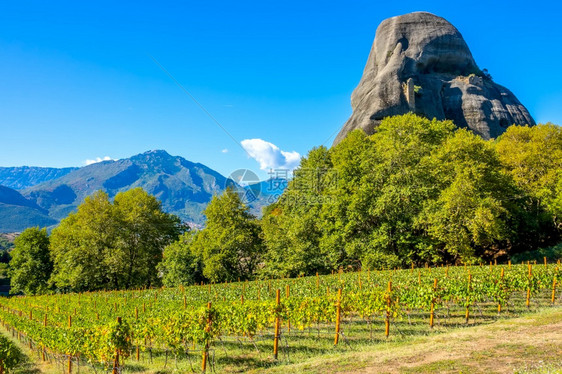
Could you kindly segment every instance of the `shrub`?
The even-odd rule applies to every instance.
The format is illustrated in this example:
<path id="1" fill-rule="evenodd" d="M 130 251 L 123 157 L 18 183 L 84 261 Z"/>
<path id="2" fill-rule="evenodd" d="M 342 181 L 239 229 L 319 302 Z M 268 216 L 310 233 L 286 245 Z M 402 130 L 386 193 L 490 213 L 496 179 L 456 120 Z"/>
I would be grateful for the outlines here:
<path id="1" fill-rule="evenodd" d="M 511 257 L 512 262 L 517 263 L 522 262 L 533 261 L 542 262 L 545 256 L 549 262 L 556 261 L 562 258 L 562 242 L 554 246 L 545 248 L 540 248 L 536 250 L 519 253 Z"/>
<path id="2" fill-rule="evenodd" d="M 9 373 L 15 368 L 23 362 L 25 357 L 19 348 L 14 345 L 6 336 L 0 335 L 0 373 Z"/>

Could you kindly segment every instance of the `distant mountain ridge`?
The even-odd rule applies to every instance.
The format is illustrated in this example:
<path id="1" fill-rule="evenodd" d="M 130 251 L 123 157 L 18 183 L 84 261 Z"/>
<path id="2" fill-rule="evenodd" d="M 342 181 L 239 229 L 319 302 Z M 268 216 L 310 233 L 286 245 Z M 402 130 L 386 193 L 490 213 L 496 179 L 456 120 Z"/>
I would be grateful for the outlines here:
<path id="1" fill-rule="evenodd" d="M 260 215 L 262 208 L 274 201 L 274 194 L 281 194 L 285 188 L 273 188 L 270 180 L 261 182 L 250 191 L 250 187 L 241 187 L 237 183 L 205 165 L 192 162 L 178 156 L 173 156 L 162 150 L 153 150 L 120 160 L 105 161 L 78 168 L 66 168 L 62 169 L 29 167 L 9 168 L 0 168 L 0 184 L 8 181 L 11 186 L 29 185 L 16 191 L 8 186 L 0 186 L 0 232 L 10 232 L 21 231 L 31 226 L 52 227 L 74 210 L 88 196 L 99 190 L 105 190 L 112 199 L 117 193 L 140 187 L 160 200 L 165 211 L 177 215 L 184 221 L 199 227 L 205 223 L 202 212 L 214 194 L 221 194 L 228 186 L 247 189 L 252 193 L 258 191 L 256 199 L 247 201 L 253 214 Z"/>
<path id="2" fill-rule="evenodd" d="M 177 215 L 186 222 L 203 223 L 201 212 L 214 194 L 219 194 L 229 185 L 234 183 L 215 171 L 202 164 L 191 162 L 179 156 L 172 156 L 162 150 L 154 150 L 116 161 L 104 161 L 80 168 L 60 177 L 25 189 L 21 191 L 23 196 L 49 212 L 50 217 L 59 220 L 65 217 L 72 211 L 88 196 L 98 190 L 105 190 L 111 198 L 118 193 L 137 187 L 141 187 L 161 201 L 164 210 Z"/>
<path id="3" fill-rule="evenodd" d="M 47 181 L 59 178 L 79 168 L 75 167 L 60 168 L 42 167 L 36 167 L 22 166 L 20 167 L 0 167 L 0 184 L 7 187 L 18 190 L 34 186 Z"/>

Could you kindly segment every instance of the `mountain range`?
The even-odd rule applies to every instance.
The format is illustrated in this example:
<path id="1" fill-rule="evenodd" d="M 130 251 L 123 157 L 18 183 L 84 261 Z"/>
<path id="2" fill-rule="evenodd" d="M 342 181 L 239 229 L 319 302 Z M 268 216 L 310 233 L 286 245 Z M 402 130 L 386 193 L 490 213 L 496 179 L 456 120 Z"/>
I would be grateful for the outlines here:
<path id="1" fill-rule="evenodd" d="M 111 198 L 120 192 L 137 187 L 141 187 L 161 201 L 164 210 L 177 215 L 185 222 L 198 226 L 204 224 L 203 210 L 214 195 L 222 193 L 228 186 L 239 189 L 243 193 L 250 190 L 250 186 L 242 187 L 232 180 L 202 164 L 192 162 L 178 156 L 173 156 L 162 150 L 154 150 L 119 160 L 104 161 L 79 168 L 0 167 L 0 232 L 17 232 L 33 226 L 52 227 L 74 210 L 88 196 L 98 190 L 105 190 Z M 249 205 L 254 214 L 259 215 L 263 206 L 270 203 L 275 192 L 268 188 L 268 181 L 262 181 L 257 189 L 265 192 L 250 200 Z M 285 188 L 282 184 L 276 183 L 280 192 Z M 251 188 L 254 192 L 257 186 Z"/>
<path id="2" fill-rule="evenodd" d="M 23 189 L 51 180 L 56 179 L 78 169 L 77 167 L 59 168 L 21 166 L 23 167 L 0 167 L 0 185 L 18 190 Z"/>

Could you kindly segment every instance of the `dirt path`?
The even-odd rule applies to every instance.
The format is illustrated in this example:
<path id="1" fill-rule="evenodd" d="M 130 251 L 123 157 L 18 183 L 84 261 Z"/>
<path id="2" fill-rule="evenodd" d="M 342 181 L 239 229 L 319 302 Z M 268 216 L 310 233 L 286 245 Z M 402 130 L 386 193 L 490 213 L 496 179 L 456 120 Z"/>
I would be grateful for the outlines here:
<path id="1" fill-rule="evenodd" d="M 448 333 L 415 339 L 401 344 L 375 347 L 368 351 L 343 354 L 314 359 L 313 361 L 277 368 L 272 372 L 317 373 L 468 373 L 562 372 L 562 308 L 555 308 L 519 318 L 502 320 L 491 324 L 468 328 Z"/>

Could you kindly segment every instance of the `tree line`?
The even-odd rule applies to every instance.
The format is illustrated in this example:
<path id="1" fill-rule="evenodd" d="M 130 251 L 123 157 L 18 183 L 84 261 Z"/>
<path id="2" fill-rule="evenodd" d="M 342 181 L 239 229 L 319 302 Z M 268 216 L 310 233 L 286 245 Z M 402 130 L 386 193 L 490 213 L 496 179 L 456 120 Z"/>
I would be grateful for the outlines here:
<path id="1" fill-rule="evenodd" d="M 562 234 L 562 129 L 549 123 L 532 127 L 512 126 L 498 139 L 487 141 L 465 129 L 459 129 L 450 121 L 429 120 L 412 114 L 385 118 L 375 134 L 369 136 L 359 130 L 351 133 L 337 146 L 313 148 L 302 160 L 287 188 L 278 201 L 265 208 L 262 219 L 252 216 L 236 191 L 229 188 L 221 195 L 213 198 L 205 210 L 206 226 L 200 230 L 189 230 L 177 217 L 163 212 L 158 200 L 139 188 L 118 194 L 113 202 L 101 191 L 88 198 L 50 234 L 37 228 L 27 229 L 16 241 L 10 264 L 12 291 L 30 294 L 58 291 L 77 291 L 184 285 L 202 282 L 219 282 L 261 278 L 329 273 L 340 268 L 390 268 L 424 264 L 459 263 L 476 263 L 493 259 L 505 260 L 522 252 L 556 244 Z"/>

